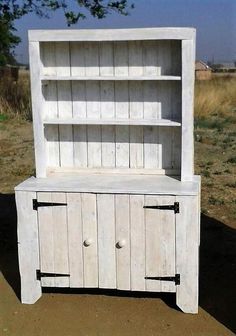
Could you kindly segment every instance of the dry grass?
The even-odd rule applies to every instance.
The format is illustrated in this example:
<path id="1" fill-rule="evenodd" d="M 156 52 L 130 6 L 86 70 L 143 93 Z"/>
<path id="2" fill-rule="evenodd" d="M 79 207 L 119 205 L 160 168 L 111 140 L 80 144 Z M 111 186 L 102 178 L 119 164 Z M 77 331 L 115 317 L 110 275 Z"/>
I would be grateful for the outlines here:
<path id="1" fill-rule="evenodd" d="M 26 120 L 32 120 L 31 111 L 30 93 L 29 86 L 29 77 L 28 73 L 23 73 L 25 74 L 20 74 L 19 79 L 17 83 L 13 82 L 10 78 L 4 78 L 0 80 L 0 119 L 13 118 L 17 117 L 22 118 Z"/>
<path id="2" fill-rule="evenodd" d="M 198 119 L 206 118 L 214 116 L 222 118 L 223 117 L 233 117 L 236 113 L 236 78 L 216 78 L 209 81 L 197 81 L 195 87 L 195 118 Z"/>

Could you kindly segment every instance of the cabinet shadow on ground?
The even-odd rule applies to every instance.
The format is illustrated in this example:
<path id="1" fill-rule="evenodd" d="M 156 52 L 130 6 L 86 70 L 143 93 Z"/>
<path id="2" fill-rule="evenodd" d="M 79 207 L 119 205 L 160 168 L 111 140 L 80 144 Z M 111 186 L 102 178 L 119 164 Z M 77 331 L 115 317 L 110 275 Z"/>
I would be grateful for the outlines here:
<path id="1" fill-rule="evenodd" d="M 236 331 L 236 321 L 235 317 L 236 305 L 236 288 L 235 284 L 236 274 L 235 262 L 236 258 L 236 230 L 235 230 L 212 218 L 202 214 L 201 217 L 201 236 L 200 259 L 200 306 L 218 321 L 234 332 Z M 5 279 L 12 288 L 20 300 L 20 281 L 18 264 L 17 245 L 17 219 L 14 194 L 0 194 L 0 269 Z M 74 290 L 66 289 L 54 289 L 48 288 L 43 291 L 48 292 L 87 294 L 95 294 L 130 297 L 145 297 L 160 298 L 169 306 L 174 309 L 178 309 L 175 304 L 175 296 L 171 294 L 145 293 L 137 292 L 127 292 L 111 290 L 83 289 Z"/>

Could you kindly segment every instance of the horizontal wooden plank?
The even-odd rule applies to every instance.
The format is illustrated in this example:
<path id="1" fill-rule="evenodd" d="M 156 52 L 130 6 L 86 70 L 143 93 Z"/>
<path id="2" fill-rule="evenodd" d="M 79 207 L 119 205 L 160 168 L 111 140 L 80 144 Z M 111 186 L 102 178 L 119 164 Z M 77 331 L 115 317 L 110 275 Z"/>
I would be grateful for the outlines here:
<path id="1" fill-rule="evenodd" d="M 30 41 L 95 41 L 106 41 L 139 40 L 152 40 L 159 39 L 157 40 L 169 39 L 173 40 L 192 39 L 195 37 L 196 31 L 194 28 L 174 27 L 166 27 L 164 28 L 144 28 L 122 29 L 83 29 L 75 30 L 71 29 L 59 30 L 29 30 L 28 35 Z"/>
<path id="2" fill-rule="evenodd" d="M 79 80 L 83 81 L 92 80 L 98 81 L 96 80 L 104 81 L 108 80 L 117 81 L 115 80 L 122 81 L 135 81 L 149 80 L 153 81 L 162 80 L 181 80 L 181 76 L 174 76 L 170 75 L 160 76 L 150 76 L 152 75 L 146 76 L 58 76 L 54 75 L 48 76 L 50 75 L 46 75 L 41 77 L 42 82 L 43 81 L 69 81 L 75 81 Z"/>
<path id="3" fill-rule="evenodd" d="M 177 121 L 174 121 L 166 119 L 133 119 L 133 120 L 126 118 L 128 119 L 87 119 L 89 118 L 83 119 L 68 118 L 66 119 L 53 118 L 49 119 L 45 119 L 43 122 L 45 124 L 68 124 L 68 125 L 72 124 L 77 125 L 75 124 L 82 125 L 133 125 L 162 126 L 181 126 L 181 123 Z"/>
<path id="4" fill-rule="evenodd" d="M 164 175 L 154 176 L 156 175 L 142 175 L 102 174 L 82 174 L 72 175 L 68 176 L 68 173 L 66 177 L 31 178 L 18 185 L 14 190 L 31 191 L 48 191 L 52 192 L 54 191 L 96 193 L 115 193 L 138 194 L 157 194 L 180 195 L 198 195 L 198 187 L 199 183 L 194 181 L 188 182 L 181 182 L 176 178 Z"/>

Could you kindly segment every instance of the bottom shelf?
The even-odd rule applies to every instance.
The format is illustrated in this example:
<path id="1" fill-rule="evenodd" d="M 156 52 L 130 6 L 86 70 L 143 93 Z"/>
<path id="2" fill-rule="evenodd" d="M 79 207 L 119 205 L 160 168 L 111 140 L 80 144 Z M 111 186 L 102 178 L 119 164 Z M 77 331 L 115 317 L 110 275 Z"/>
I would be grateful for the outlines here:
<path id="1" fill-rule="evenodd" d="M 64 192 L 107 193 L 146 194 L 156 194 L 179 195 L 198 195 L 200 184 L 200 176 L 194 176 L 193 181 L 185 182 L 181 182 L 179 177 L 174 177 L 163 175 L 159 176 L 155 175 L 130 175 L 98 174 L 78 174 L 76 175 L 71 175 L 60 177 L 57 176 L 44 178 L 38 178 L 32 177 L 23 182 L 16 187 L 15 190 L 27 191 Z"/>

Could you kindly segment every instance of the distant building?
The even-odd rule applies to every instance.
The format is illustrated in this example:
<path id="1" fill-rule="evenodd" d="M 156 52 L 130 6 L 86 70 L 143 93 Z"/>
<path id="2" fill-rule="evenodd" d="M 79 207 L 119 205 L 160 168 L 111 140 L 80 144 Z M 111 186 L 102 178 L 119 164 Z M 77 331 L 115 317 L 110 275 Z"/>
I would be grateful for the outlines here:
<path id="1" fill-rule="evenodd" d="M 212 71 L 211 67 L 210 67 L 204 62 L 200 60 L 197 60 L 195 63 L 195 78 L 198 80 L 210 80 L 212 77 Z"/>

